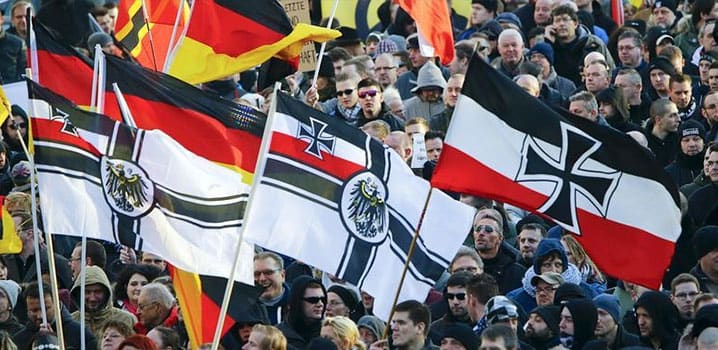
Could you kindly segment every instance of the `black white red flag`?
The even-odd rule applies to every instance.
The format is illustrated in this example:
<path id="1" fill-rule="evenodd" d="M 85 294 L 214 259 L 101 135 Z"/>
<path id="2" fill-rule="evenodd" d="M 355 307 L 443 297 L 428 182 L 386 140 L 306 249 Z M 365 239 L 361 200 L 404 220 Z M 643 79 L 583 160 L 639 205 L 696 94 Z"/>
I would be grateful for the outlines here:
<path id="1" fill-rule="evenodd" d="M 681 231 L 679 201 L 676 187 L 661 167 L 651 159 L 648 153 L 629 137 L 616 131 L 578 117 L 560 115 L 524 92 L 514 83 L 475 56 L 472 61 L 446 137 L 445 146 L 432 179 L 432 184 L 439 188 L 491 198 L 515 205 L 547 217 L 575 235 L 601 270 L 610 275 L 653 288 L 658 287 L 674 252 L 674 245 Z"/>
<path id="2" fill-rule="evenodd" d="M 389 315 L 405 262 L 428 195 L 432 190 L 399 300 L 415 299 L 423 302 L 429 290 L 445 270 L 471 228 L 474 209 L 452 199 L 441 191 L 431 188 L 428 182 L 414 175 L 405 162 L 393 151 L 358 129 L 320 112 L 280 93 L 277 98 L 277 111 L 271 119 L 271 142 L 255 177 L 255 182 L 245 228 L 245 238 L 261 246 L 298 259 L 345 280 L 376 298 L 373 310 L 376 315 L 385 320 Z"/>

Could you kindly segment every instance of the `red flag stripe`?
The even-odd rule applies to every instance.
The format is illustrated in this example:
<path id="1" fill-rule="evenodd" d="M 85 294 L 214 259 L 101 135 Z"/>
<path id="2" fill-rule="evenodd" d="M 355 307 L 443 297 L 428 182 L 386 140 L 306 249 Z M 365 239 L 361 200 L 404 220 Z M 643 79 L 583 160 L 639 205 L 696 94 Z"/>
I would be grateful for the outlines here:
<path id="1" fill-rule="evenodd" d="M 664 271 L 663 266 L 667 266 L 671 259 L 674 249 L 674 243 L 637 228 L 612 221 L 578 208 L 578 220 L 588 227 L 602 227 L 601 232 L 591 231 L 577 237 L 590 256 L 602 256 L 604 259 L 594 259 L 602 270 L 611 271 L 608 265 L 622 267 L 622 278 L 644 285 L 659 288 L 655 281 L 661 281 Z M 445 189 L 493 198 L 502 201 L 510 202 L 518 198 L 529 205 L 539 207 L 547 200 L 547 196 L 520 185 L 451 145 L 445 144 L 441 155 L 444 171 L 435 175 L 431 182 Z M 456 184 L 457 177 L 463 183 L 492 183 L 490 190 L 480 191 L 475 187 L 468 189 Z M 634 263 L 638 261 L 652 261 L 656 263 L 649 266 Z M 441 176 L 452 173 L 456 175 L 448 179 Z M 620 242 L 620 244 L 610 244 L 610 242 Z"/>
<path id="2" fill-rule="evenodd" d="M 302 163 L 330 174 L 343 181 L 347 179 L 353 174 L 363 169 L 363 166 L 328 153 L 322 153 L 324 160 L 320 159 L 305 152 L 308 142 L 300 140 L 295 137 L 278 132 L 274 132 L 272 136 L 272 141 L 270 147 L 270 152 L 281 154 Z"/>
<path id="3" fill-rule="evenodd" d="M 47 141 L 60 143 L 70 145 L 99 157 L 100 157 L 100 153 L 90 144 L 79 137 L 66 133 L 61 132 L 62 124 L 58 122 L 45 119 L 31 118 L 33 137 L 35 141 Z"/>

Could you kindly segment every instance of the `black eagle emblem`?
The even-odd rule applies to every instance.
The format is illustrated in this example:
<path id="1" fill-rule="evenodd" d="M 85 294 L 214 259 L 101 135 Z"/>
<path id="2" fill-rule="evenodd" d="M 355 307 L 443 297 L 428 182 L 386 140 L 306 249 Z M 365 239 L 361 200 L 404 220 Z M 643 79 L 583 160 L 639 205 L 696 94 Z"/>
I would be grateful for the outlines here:
<path id="1" fill-rule="evenodd" d="M 355 222 L 357 233 L 368 238 L 374 238 L 383 229 L 385 222 L 386 205 L 385 200 L 382 196 L 377 185 L 370 179 L 361 179 L 353 187 L 350 193 L 351 199 L 348 209 L 349 213 L 348 218 Z"/>
<path id="2" fill-rule="evenodd" d="M 136 208 L 142 207 L 148 200 L 144 191 L 148 188 L 144 180 L 137 174 L 132 174 L 130 170 L 126 170 L 124 165 L 107 162 L 106 168 L 107 176 L 105 183 L 108 193 L 113 199 L 117 207 L 127 212 L 131 212 Z"/>

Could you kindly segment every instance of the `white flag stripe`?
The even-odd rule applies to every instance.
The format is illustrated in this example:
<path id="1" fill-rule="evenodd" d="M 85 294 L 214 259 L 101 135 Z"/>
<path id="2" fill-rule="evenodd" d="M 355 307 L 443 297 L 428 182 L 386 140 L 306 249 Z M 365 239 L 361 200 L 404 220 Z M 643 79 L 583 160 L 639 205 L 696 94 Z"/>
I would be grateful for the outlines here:
<path id="1" fill-rule="evenodd" d="M 512 179 L 519 173 L 520 163 L 507 161 L 507 159 L 521 159 L 521 148 L 527 135 L 512 128 L 499 118 L 469 97 L 461 95 L 457 104 L 451 126 L 460 125 L 461 127 L 450 127 L 445 142 L 463 151 L 473 158 L 478 159 L 486 166 Z M 621 208 L 608 208 L 606 218 L 612 221 L 638 228 L 667 240 L 675 241 L 680 232 L 665 232 L 666 227 L 680 228 L 680 215 L 656 217 L 649 214 L 655 212 L 676 212 L 672 199 L 662 185 L 627 173 L 623 173 L 613 194 L 612 203 L 621 203 Z M 544 183 L 530 182 L 521 182 L 524 186 L 549 196 L 553 187 Z M 581 196 L 577 196 L 577 205 L 588 212 L 601 215 L 590 203 Z M 560 148 L 541 141 L 541 144 L 554 158 L 558 158 Z M 606 167 L 591 159 L 586 167 L 598 169 Z M 625 203 L 632 203 L 631 210 L 625 210 Z M 648 188 L 636 194 L 634 188 Z M 635 214 L 645 212 L 645 216 Z"/>
<path id="2" fill-rule="evenodd" d="M 364 149 L 359 148 L 352 144 L 340 138 L 335 138 L 335 145 L 333 155 L 343 159 L 357 164 L 364 167 L 366 162 Z M 277 112 L 274 119 L 273 127 L 273 131 L 278 132 L 296 138 L 299 133 L 299 123 L 297 119 L 282 113 Z"/>

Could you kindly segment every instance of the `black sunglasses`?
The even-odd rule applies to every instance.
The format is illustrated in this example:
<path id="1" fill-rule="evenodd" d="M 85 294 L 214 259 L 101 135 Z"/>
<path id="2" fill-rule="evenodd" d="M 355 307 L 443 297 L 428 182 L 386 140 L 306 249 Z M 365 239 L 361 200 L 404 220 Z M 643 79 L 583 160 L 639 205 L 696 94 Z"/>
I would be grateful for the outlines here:
<path id="1" fill-rule="evenodd" d="M 455 298 L 459 300 L 465 300 L 466 296 L 466 293 L 447 293 L 449 292 L 445 293 L 445 296 L 447 300 L 451 300 Z"/>
<path id="2" fill-rule="evenodd" d="M 326 297 L 307 297 L 303 298 L 303 300 L 311 304 L 316 304 L 320 302 L 320 301 L 325 304 L 326 304 Z"/>
<path id="3" fill-rule="evenodd" d="M 348 89 L 341 91 L 337 91 L 336 94 L 337 97 L 341 97 L 343 95 L 351 95 L 353 93 L 354 89 Z"/>

